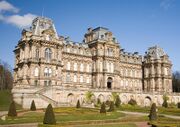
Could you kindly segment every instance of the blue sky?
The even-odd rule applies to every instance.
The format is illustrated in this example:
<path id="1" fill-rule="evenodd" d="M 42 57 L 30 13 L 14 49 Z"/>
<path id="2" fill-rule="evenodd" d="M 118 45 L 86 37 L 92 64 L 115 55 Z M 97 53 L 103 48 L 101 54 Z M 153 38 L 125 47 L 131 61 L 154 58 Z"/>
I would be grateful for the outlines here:
<path id="1" fill-rule="evenodd" d="M 151 46 L 158 45 L 163 48 L 170 58 L 173 63 L 173 71 L 180 70 L 180 58 L 179 54 L 180 48 L 180 0 L 28 0 L 7 0 L 5 1 L 0 1 L 0 57 L 3 61 L 7 61 L 13 68 L 14 64 L 14 56 L 13 51 L 15 46 L 20 38 L 21 34 L 22 28 L 27 27 L 35 16 L 42 15 L 42 11 L 44 16 L 51 18 L 54 22 L 56 28 L 59 35 L 68 36 L 75 41 L 82 41 L 84 33 L 85 33 L 88 27 L 96 27 L 101 26 L 109 28 L 117 38 L 122 48 L 129 52 L 133 52 L 137 51 L 144 56 L 144 52 Z"/>

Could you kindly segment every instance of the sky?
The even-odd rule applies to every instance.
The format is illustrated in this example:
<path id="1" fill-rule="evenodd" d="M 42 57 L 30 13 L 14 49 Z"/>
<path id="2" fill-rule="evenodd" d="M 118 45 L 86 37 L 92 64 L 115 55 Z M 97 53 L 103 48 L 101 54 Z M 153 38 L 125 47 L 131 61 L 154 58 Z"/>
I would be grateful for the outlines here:
<path id="1" fill-rule="evenodd" d="M 78 42 L 82 42 L 85 33 L 89 27 L 95 28 L 99 26 L 108 28 L 114 35 L 117 39 L 120 44 L 121 48 L 123 48 L 128 52 L 133 52 L 137 51 L 142 55 L 144 55 L 148 48 L 152 46 L 157 45 L 163 48 L 168 55 L 173 64 L 172 71 L 180 71 L 180 0 L 0 0 L 0 59 L 9 63 L 13 69 L 14 65 L 14 55 L 13 51 L 21 37 L 22 29 L 30 26 L 33 19 L 38 16 L 42 16 L 50 18 L 53 20 L 57 31 L 59 35 L 65 36 L 69 36 L 72 40 Z"/>

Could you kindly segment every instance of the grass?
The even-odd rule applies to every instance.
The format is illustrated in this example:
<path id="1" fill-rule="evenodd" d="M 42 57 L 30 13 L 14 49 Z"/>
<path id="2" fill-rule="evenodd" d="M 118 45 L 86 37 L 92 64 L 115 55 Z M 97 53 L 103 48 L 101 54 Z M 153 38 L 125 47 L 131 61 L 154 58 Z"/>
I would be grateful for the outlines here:
<path id="1" fill-rule="evenodd" d="M 0 90 L 0 111 L 8 111 L 9 109 L 10 104 L 12 101 L 12 95 L 10 90 Z M 16 103 L 16 108 L 19 109 L 21 109 L 21 106 L 17 104 Z"/>
<path id="2" fill-rule="evenodd" d="M 107 124 L 95 125 L 91 124 L 93 125 L 78 125 L 74 127 L 138 127 L 134 124 L 130 123 L 120 123 L 118 124 Z M 45 125 L 41 124 L 37 127 L 59 127 L 59 125 Z M 62 127 L 62 126 L 61 125 L 61 127 Z"/>
<path id="3" fill-rule="evenodd" d="M 65 123 L 69 121 L 77 121 L 94 120 L 102 120 L 117 119 L 121 117 L 126 116 L 122 113 L 117 112 L 113 112 L 105 114 L 100 114 L 98 109 L 81 108 L 79 109 L 73 108 L 67 107 L 69 108 L 58 108 L 54 109 L 55 114 L 57 122 L 58 123 Z M 14 118 L 10 118 L 8 117 L 5 121 L 1 120 L 0 119 L 0 124 L 7 124 L 24 123 L 33 123 L 37 122 L 38 123 L 42 123 L 44 115 L 44 112 L 34 112 L 30 111 L 32 112 L 27 112 L 21 115 Z"/>
<path id="4" fill-rule="evenodd" d="M 137 106 L 127 105 L 129 104 L 125 105 L 121 105 L 119 109 L 119 110 L 124 111 L 139 112 L 145 113 L 149 113 L 150 111 L 150 107 L 142 107 L 135 105 Z M 158 107 L 158 114 L 162 114 L 171 115 L 180 116 L 180 109 L 173 107 L 170 108 Z"/>

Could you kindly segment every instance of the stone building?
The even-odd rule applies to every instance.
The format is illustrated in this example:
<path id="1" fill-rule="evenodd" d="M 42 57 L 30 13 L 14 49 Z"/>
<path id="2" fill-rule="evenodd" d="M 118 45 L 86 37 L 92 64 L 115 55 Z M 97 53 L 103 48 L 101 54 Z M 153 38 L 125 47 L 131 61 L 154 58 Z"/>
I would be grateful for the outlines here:
<path id="1" fill-rule="evenodd" d="M 93 95 L 94 104 L 98 98 L 102 101 L 112 100 L 112 92 L 120 93 L 119 94 L 122 103 L 127 103 L 132 98 L 136 100 L 139 105 L 150 105 L 153 101 L 158 105 L 162 105 L 162 96 L 165 94 L 170 97 L 169 102 L 173 102 L 177 103 L 180 99 L 179 96 L 172 93 L 172 85 L 171 68 L 172 64 L 167 54 L 159 46 L 150 47 L 144 56 L 139 55 L 138 52 L 129 53 L 124 50 L 113 35 L 113 33 L 106 28 L 102 27 L 98 27 L 94 29 L 90 28 L 87 31 L 84 36 L 83 42 L 74 42 L 68 37 L 59 36 L 56 30 L 52 20 L 44 17 L 38 17 L 33 20 L 32 25 L 29 29 L 24 29 L 22 32 L 22 36 L 14 51 L 15 55 L 14 82 L 13 93 L 14 99 L 17 103 L 22 104 L 24 108 L 28 108 L 32 100 L 35 100 L 37 107 L 46 107 L 48 103 L 52 103 L 55 106 L 74 106 L 79 99 L 82 105 L 86 105 L 86 94 L 89 90 Z"/>

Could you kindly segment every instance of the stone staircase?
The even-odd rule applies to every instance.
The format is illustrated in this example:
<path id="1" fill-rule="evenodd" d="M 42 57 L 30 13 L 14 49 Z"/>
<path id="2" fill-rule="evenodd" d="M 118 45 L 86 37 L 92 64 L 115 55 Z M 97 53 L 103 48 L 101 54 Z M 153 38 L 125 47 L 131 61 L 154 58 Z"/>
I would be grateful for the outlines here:
<path id="1" fill-rule="evenodd" d="M 45 87 L 35 92 L 35 94 L 45 101 L 51 104 L 55 107 L 58 107 L 59 103 L 58 105 L 58 102 L 49 97 L 43 94 L 46 92 L 52 88 L 53 87 Z"/>

